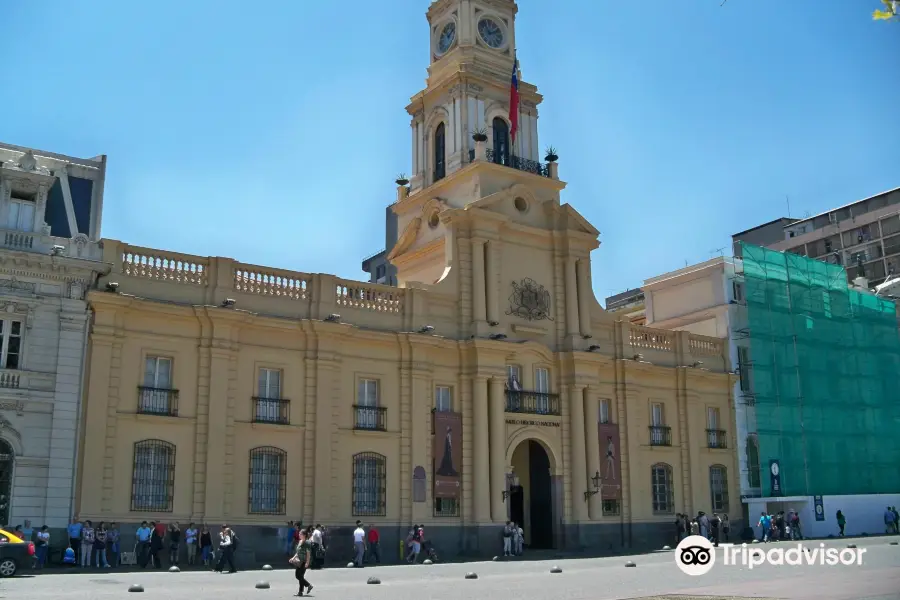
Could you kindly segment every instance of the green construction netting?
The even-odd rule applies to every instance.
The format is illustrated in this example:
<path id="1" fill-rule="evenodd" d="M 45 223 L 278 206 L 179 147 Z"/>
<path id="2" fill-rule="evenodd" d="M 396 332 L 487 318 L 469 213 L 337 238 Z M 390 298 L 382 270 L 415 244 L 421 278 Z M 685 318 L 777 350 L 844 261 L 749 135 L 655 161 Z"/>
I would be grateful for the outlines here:
<path id="1" fill-rule="evenodd" d="M 900 493 L 900 339 L 894 302 L 852 289 L 842 266 L 742 243 L 744 283 L 748 317 L 751 396 L 755 401 L 755 427 L 758 437 L 762 496 L 772 496 L 768 469 L 770 458 L 779 460 L 783 496 Z"/>

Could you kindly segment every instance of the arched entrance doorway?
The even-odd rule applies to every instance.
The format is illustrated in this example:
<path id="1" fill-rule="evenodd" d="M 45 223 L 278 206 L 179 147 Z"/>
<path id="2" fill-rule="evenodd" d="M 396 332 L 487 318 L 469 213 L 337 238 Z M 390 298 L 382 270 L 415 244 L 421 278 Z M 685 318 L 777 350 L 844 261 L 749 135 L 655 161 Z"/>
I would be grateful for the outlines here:
<path id="1" fill-rule="evenodd" d="M 541 443 L 534 440 L 523 440 L 515 449 L 512 456 L 511 466 L 518 479 L 519 486 L 511 490 L 509 508 L 510 520 L 522 525 L 525 535 L 525 542 L 528 547 L 534 549 L 545 549 L 554 547 L 553 525 L 554 521 L 550 457 Z"/>
<path id="2" fill-rule="evenodd" d="M 0 439 L 0 526 L 9 524 L 12 489 L 12 481 L 14 458 L 14 453 L 12 447 L 7 441 Z"/>

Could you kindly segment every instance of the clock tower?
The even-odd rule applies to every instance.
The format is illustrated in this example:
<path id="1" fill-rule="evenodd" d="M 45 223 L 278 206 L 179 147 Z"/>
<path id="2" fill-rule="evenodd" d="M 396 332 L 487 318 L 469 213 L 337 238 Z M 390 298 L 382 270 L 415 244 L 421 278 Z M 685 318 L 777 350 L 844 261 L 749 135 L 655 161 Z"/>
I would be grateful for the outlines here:
<path id="1" fill-rule="evenodd" d="M 510 90 L 515 62 L 515 18 L 518 8 L 513 0 L 437 0 L 432 3 L 427 13 L 430 40 L 427 87 L 412 98 L 407 110 L 411 117 L 411 165 L 410 194 L 414 194 L 462 168 L 474 158 L 474 133 L 487 135 L 486 146 L 492 158 L 502 164 L 515 160 L 539 162 L 540 156 L 537 134 L 537 107 L 542 100 L 535 87 L 521 81 L 521 72 L 516 71 L 519 93 L 518 130 L 514 138 L 510 134 Z"/>

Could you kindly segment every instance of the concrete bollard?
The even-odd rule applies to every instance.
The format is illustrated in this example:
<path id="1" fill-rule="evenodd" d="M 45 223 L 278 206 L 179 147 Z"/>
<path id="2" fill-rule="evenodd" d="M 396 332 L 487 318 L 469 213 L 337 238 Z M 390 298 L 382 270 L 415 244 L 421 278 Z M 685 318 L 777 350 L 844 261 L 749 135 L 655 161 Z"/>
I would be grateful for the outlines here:
<path id="1" fill-rule="evenodd" d="M 632 561 L 628 561 L 625 563 L 625 567 L 636 567 L 636 564 Z"/>
<path id="2" fill-rule="evenodd" d="M 434 563 L 429 559 L 425 559 L 423 562 L 424 565 L 431 565 Z"/>
<path id="3" fill-rule="evenodd" d="M 553 566 L 550 570 L 550 573 L 553 574 L 562 573 L 562 569 L 557 566 Z"/>
<path id="4" fill-rule="evenodd" d="M 473 572 L 469 572 L 465 574 L 465 579 L 469 580 L 473 580 L 478 579 L 478 575 Z"/>
<path id="5" fill-rule="evenodd" d="M 133 584 L 128 588 L 128 592 L 144 592 L 144 588 L 142 585 L 138 584 Z"/>
<path id="6" fill-rule="evenodd" d="M 273 569 L 274 568 L 270 565 L 267 564 L 262 566 L 262 570 L 267 571 L 272 571 Z"/>
<path id="7" fill-rule="evenodd" d="M 256 589 L 270 589 L 270 585 L 267 581 L 261 580 L 256 583 L 255 586 Z"/>
<path id="8" fill-rule="evenodd" d="M 367 581 L 367 584 L 374 585 L 381 584 L 381 580 L 379 578 L 375 577 L 369 577 Z"/>
<path id="9" fill-rule="evenodd" d="M 356 566 L 355 563 L 351 562 L 347 564 L 347 568 L 354 568 Z"/>
<path id="10" fill-rule="evenodd" d="M 179 567 L 175 566 L 173 566 L 168 569 L 168 571 L 171 573 L 179 573 L 180 571 Z"/>

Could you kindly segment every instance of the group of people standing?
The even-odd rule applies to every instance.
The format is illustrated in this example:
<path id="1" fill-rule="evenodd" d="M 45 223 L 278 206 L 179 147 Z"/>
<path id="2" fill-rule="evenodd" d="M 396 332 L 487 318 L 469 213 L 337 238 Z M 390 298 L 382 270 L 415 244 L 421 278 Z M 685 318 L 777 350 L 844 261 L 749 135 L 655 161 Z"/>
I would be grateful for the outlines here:
<path id="1" fill-rule="evenodd" d="M 717 547 L 724 536 L 726 543 L 730 540 L 731 525 L 727 514 L 719 515 L 715 513 L 710 517 L 704 511 L 699 511 L 696 517 L 692 518 L 685 514 L 676 513 L 675 524 L 677 536 L 677 543 L 691 535 L 699 535 L 707 539 Z"/>
<path id="2" fill-rule="evenodd" d="M 520 556 L 523 554 L 524 542 L 524 530 L 516 523 L 511 521 L 507 521 L 502 532 L 503 540 L 503 549 L 504 557 L 515 556 Z"/>
<path id="3" fill-rule="evenodd" d="M 116 523 L 111 523 L 108 527 L 105 522 L 100 522 L 95 528 L 91 520 L 79 521 L 75 520 L 67 527 L 67 533 L 70 541 L 64 554 L 64 562 L 83 567 L 109 568 L 118 566 L 120 553 L 119 540 L 120 534 Z"/>
<path id="4" fill-rule="evenodd" d="M 178 566 L 180 562 L 182 542 L 186 549 L 187 565 L 192 566 L 199 565 L 212 566 L 215 553 L 212 534 L 206 525 L 201 525 L 199 529 L 192 522 L 184 532 L 177 522 L 167 526 L 162 523 L 144 521 L 136 531 L 135 562 L 144 569 L 149 564 L 158 569 L 162 568 L 162 560 L 160 554 L 168 550 L 169 566 Z M 214 568 L 216 572 L 222 572 L 227 563 L 230 572 L 237 572 L 234 563 L 234 553 L 237 549 L 238 537 L 227 524 L 223 524 L 218 535 L 218 543 L 219 559 Z"/>
<path id="5" fill-rule="evenodd" d="M 757 525 L 760 527 L 760 540 L 765 543 L 770 541 L 789 540 L 799 540 L 803 539 L 799 514 L 791 508 L 788 512 L 780 511 L 773 516 L 763 511 Z M 839 520 L 840 521 L 841 514 L 838 510 Z M 841 527 L 841 535 L 843 535 L 843 527 Z"/>

